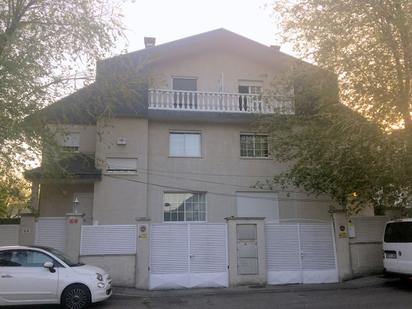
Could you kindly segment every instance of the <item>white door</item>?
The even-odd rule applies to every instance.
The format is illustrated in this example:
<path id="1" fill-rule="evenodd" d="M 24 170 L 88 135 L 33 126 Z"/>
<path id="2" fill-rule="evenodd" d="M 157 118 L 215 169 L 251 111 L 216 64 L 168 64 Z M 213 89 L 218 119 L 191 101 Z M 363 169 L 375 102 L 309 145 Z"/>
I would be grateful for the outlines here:
<path id="1" fill-rule="evenodd" d="M 338 281 L 338 275 L 335 251 L 333 228 L 331 224 L 265 224 L 266 245 L 267 279 L 269 284 L 302 283 L 326 283 Z"/>
<path id="2" fill-rule="evenodd" d="M 199 287 L 228 287 L 226 224 L 154 224 L 151 228 L 151 254 L 150 277 L 150 289 L 184 288 Z"/>
<path id="3" fill-rule="evenodd" d="M 57 266 L 54 273 L 43 267 L 44 262 L 49 261 L 56 263 L 52 258 L 43 253 L 30 250 L 8 250 L 0 252 L 0 298 L 7 303 L 44 303 L 48 302 L 52 303 L 58 301 L 57 291 L 59 274 Z"/>

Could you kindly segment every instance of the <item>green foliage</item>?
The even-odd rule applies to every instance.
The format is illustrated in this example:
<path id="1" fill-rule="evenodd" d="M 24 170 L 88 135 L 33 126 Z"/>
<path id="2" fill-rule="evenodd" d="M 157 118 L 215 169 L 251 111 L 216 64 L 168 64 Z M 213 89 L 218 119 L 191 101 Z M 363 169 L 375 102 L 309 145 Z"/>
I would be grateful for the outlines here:
<path id="1" fill-rule="evenodd" d="M 346 104 L 387 127 L 402 125 L 412 131 L 412 2 L 408 0 L 384 0 L 380 1 L 372 0 L 299 0 L 295 1 L 283 0 L 274 0 L 274 10 L 279 18 L 283 40 L 293 44 L 295 50 L 321 67 L 336 73 L 339 78 L 341 99 Z"/>
<path id="2" fill-rule="evenodd" d="M 1 174 L 0 181 L 0 218 L 11 218 L 19 215 L 20 211 L 25 207 L 26 209 L 29 198 L 29 188 L 28 183 L 23 180 L 19 177 L 7 171 L 2 171 L 0 167 Z"/>
<path id="3" fill-rule="evenodd" d="M 288 163 L 290 167 L 288 171 L 274 177 L 274 182 L 283 186 L 294 185 L 317 194 L 327 193 L 340 205 L 356 212 L 366 205 L 373 205 L 377 209 L 386 207 L 403 206 L 411 202 L 412 187 L 412 98 L 412 3 L 408 0 L 360 1 L 356 0 L 274 0 L 274 10 L 279 18 L 283 41 L 293 44 L 295 50 L 324 70 L 317 70 L 306 65 L 293 71 L 289 79 L 295 81 L 296 115 L 288 117 L 277 117 L 264 125 L 271 127 L 273 154 L 275 159 Z M 328 72 L 335 72 L 339 86 L 339 98 L 330 94 L 337 90 L 329 83 L 331 79 Z"/>
<path id="4" fill-rule="evenodd" d="M 41 149 L 54 142 L 52 136 L 48 133 L 42 120 L 35 117 L 28 117 L 68 92 L 75 79 L 92 80 L 96 61 L 109 53 L 117 39 L 122 36 L 122 27 L 120 23 L 120 1 L 112 0 L 1 0 L 0 5 L 0 144 L 0 171 L 19 170 L 40 159 Z M 77 73 L 77 67 L 80 63 L 85 68 L 85 72 Z"/>
<path id="5" fill-rule="evenodd" d="M 404 131 L 395 131 L 390 134 L 373 122 L 366 119 L 339 102 L 333 94 L 336 90 L 328 74 L 307 66 L 298 66 L 295 80 L 296 90 L 296 114 L 288 116 L 275 115 L 273 119 L 268 119 L 261 123 L 262 129 L 271 131 L 271 151 L 274 159 L 288 164 L 288 170 L 274 177 L 271 181 L 284 187 L 293 185 L 315 194 L 326 194 L 333 198 L 341 207 L 356 212 L 366 205 L 373 205 L 376 209 L 388 207 L 402 207 L 409 203 L 412 197 L 412 180 L 410 176 L 412 172 L 412 162 L 407 146 L 407 137 Z"/>

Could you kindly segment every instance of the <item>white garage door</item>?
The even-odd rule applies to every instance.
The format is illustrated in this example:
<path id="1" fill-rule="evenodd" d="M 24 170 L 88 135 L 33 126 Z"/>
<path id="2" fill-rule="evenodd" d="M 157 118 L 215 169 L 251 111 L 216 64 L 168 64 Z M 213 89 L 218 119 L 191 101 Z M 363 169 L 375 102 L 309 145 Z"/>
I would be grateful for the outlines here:
<path id="1" fill-rule="evenodd" d="M 265 224 L 266 250 L 268 284 L 303 283 L 321 283 L 338 282 L 338 277 L 335 250 L 333 229 L 331 224 L 289 224 L 285 225 L 277 224 Z"/>
<path id="2" fill-rule="evenodd" d="M 150 277 L 150 289 L 186 288 L 199 287 L 228 287 L 227 238 L 226 224 L 153 224 L 151 230 L 151 254 Z"/>
<path id="3" fill-rule="evenodd" d="M 64 252 L 65 248 L 66 221 L 65 218 L 59 217 L 42 217 L 44 218 L 39 218 L 36 224 L 35 244 L 41 246 L 46 246 L 54 248 Z"/>

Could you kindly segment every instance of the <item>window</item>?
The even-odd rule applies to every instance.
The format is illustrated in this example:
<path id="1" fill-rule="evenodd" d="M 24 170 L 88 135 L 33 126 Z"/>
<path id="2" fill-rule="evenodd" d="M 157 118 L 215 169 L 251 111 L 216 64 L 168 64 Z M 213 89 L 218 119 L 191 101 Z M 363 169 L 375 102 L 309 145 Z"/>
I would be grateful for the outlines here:
<path id="1" fill-rule="evenodd" d="M 55 266 L 61 266 L 54 259 L 47 255 L 43 253 L 35 251 L 27 250 L 12 250 L 8 251 L 4 251 L 0 252 L 0 266 L 17 267 L 43 267 L 43 264 L 48 261 L 52 262 Z"/>
<path id="2" fill-rule="evenodd" d="M 206 221 L 206 193 L 164 193 L 164 221 L 170 221 L 174 222 L 183 221 Z"/>
<path id="3" fill-rule="evenodd" d="M 240 135 L 240 157 L 259 158 L 269 158 L 268 143 L 268 135 L 249 133 L 245 133 Z"/>
<path id="4" fill-rule="evenodd" d="M 169 156 L 186 157 L 201 157 L 201 134 L 194 132 L 170 132 L 169 139 Z"/>
<path id="5" fill-rule="evenodd" d="M 279 219 L 278 198 L 276 193 L 264 192 L 236 192 L 237 215 L 240 217 L 265 217 L 269 221 L 273 221 L 277 222 Z"/>
<path id="6" fill-rule="evenodd" d="M 196 91 L 197 89 L 197 79 L 193 78 L 183 78 L 173 77 L 172 84 L 173 90 L 193 91 Z"/>
<path id="7" fill-rule="evenodd" d="M 392 223 L 387 224 L 384 236 L 384 241 L 388 243 L 412 243 L 412 222 L 396 222 Z"/>
<path id="8" fill-rule="evenodd" d="M 239 111 L 245 111 L 249 110 L 254 107 L 255 109 L 261 107 L 262 81 L 254 81 L 240 80 L 238 88 L 239 96 Z"/>
<path id="9" fill-rule="evenodd" d="M 63 150 L 67 151 L 78 152 L 79 150 L 80 137 L 80 133 L 71 132 L 71 133 L 62 134 L 61 137 L 61 144 L 63 148 Z"/>
<path id="10" fill-rule="evenodd" d="M 174 107 L 184 109 L 197 109 L 197 95 L 193 92 L 197 91 L 197 79 L 193 78 L 182 78 L 174 77 L 172 81 L 172 89 L 177 91 L 174 94 Z"/>
<path id="11" fill-rule="evenodd" d="M 137 171 L 137 159 L 135 158 L 108 158 L 106 159 L 107 163 L 107 172 L 116 173 L 136 173 Z"/>

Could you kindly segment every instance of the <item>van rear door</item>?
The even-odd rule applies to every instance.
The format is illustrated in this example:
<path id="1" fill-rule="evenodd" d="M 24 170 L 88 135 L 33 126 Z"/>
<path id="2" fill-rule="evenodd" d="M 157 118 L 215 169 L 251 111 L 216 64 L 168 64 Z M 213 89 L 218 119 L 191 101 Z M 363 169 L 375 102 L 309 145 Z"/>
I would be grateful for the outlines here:
<path id="1" fill-rule="evenodd" d="M 386 271 L 389 272 L 408 275 L 412 275 L 412 221 L 402 221 L 398 222 L 393 222 L 387 223 L 385 230 L 383 247 L 384 251 L 384 266 Z"/>

